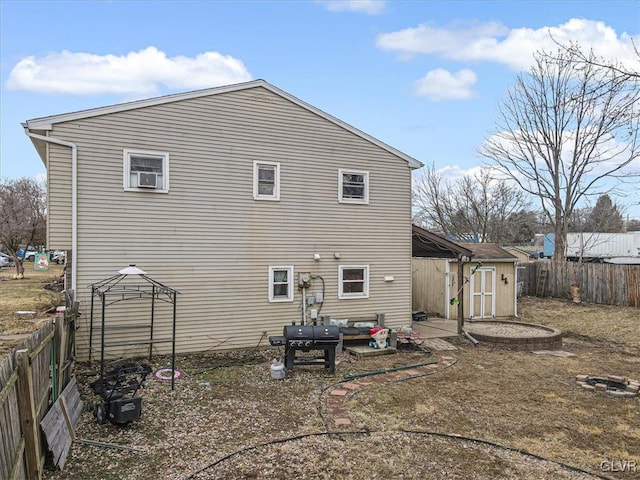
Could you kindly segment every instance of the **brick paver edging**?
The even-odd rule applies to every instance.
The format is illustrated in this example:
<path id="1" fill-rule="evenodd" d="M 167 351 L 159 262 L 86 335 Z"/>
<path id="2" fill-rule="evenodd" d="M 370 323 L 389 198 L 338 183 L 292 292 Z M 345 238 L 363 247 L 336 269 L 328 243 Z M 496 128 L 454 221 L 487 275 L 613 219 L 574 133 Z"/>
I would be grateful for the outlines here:
<path id="1" fill-rule="evenodd" d="M 405 370 L 397 370 L 376 375 L 364 377 L 339 383 L 324 391 L 321 396 L 321 407 L 326 408 L 328 423 L 327 427 L 351 427 L 354 421 L 344 407 L 345 402 L 361 391 L 373 385 L 380 385 L 386 383 L 405 381 L 436 373 L 456 363 L 457 360 L 449 356 L 441 356 L 436 363 L 425 365 L 418 367 Z"/>

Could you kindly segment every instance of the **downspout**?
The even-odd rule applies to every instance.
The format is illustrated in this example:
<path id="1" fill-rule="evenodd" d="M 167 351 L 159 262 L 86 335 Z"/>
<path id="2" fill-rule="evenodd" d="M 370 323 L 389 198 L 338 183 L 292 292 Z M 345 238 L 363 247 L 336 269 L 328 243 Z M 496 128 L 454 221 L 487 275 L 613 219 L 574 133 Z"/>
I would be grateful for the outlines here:
<path id="1" fill-rule="evenodd" d="M 72 172 L 72 240 L 71 247 L 72 251 L 71 260 L 71 288 L 75 300 L 76 292 L 77 264 L 77 148 L 76 144 L 55 138 L 32 133 L 26 125 L 25 128 L 26 136 L 46 142 L 64 146 L 71 148 Z"/>

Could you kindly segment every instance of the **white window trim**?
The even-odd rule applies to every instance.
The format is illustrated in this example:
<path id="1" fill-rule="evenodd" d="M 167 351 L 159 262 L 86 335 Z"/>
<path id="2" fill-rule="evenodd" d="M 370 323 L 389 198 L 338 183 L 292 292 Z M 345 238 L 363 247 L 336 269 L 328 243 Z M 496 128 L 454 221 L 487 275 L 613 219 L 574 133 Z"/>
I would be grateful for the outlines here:
<path id="1" fill-rule="evenodd" d="M 338 299 L 356 299 L 369 298 L 369 265 L 338 265 Z M 364 269 L 364 280 L 363 293 L 344 293 L 343 288 L 343 269 Z"/>
<path id="2" fill-rule="evenodd" d="M 131 149 L 123 149 L 123 187 L 125 191 L 131 191 L 151 193 L 168 193 L 169 189 L 169 153 L 165 152 Z M 163 163 L 163 183 L 161 188 L 143 188 L 132 186 L 130 184 L 130 162 L 131 156 L 141 156 L 158 157 L 162 158 Z"/>
<path id="3" fill-rule="evenodd" d="M 268 287 L 269 291 L 269 302 L 275 303 L 282 302 L 292 302 L 294 299 L 294 267 L 291 265 L 287 266 L 269 266 L 269 283 Z M 288 293 L 287 297 L 274 297 L 273 293 L 274 273 L 277 270 L 288 270 L 288 279 L 289 283 L 288 288 Z"/>
<path id="4" fill-rule="evenodd" d="M 339 203 L 362 204 L 369 204 L 369 172 L 367 171 L 356 170 L 346 169 L 338 169 L 338 199 Z M 344 174 L 349 174 L 364 175 L 364 199 L 343 198 L 343 178 Z"/>
<path id="5" fill-rule="evenodd" d="M 280 162 L 262 161 L 253 161 L 253 197 L 255 200 L 280 201 Z M 259 183 L 259 167 L 263 165 L 275 167 L 274 194 L 270 195 L 259 194 L 258 181 Z"/>

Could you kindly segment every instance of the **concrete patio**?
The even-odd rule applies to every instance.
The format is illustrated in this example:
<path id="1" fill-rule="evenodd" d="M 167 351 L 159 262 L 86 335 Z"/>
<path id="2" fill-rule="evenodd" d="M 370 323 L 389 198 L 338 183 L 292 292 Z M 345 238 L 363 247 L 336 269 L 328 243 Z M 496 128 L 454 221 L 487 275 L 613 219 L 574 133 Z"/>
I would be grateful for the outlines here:
<path id="1" fill-rule="evenodd" d="M 430 318 L 425 321 L 414 321 L 411 327 L 422 336 L 421 337 L 426 339 L 433 338 L 438 338 L 457 337 L 457 320 L 436 318 Z"/>

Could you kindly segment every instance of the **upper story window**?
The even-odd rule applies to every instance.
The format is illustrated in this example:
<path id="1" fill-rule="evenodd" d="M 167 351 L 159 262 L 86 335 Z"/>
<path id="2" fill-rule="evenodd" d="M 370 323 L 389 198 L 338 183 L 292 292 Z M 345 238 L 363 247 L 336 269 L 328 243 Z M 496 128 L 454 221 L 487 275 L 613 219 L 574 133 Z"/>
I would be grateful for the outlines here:
<path id="1" fill-rule="evenodd" d="M 280 196 L 280 164 L 277 162 L 254 161 L 253 197 L 257 200 L 279 200 Z"/>
<path id="2" fill-rule="evenodd" d="M 369 265 L 340 265 L 338 272 L 338 299 L 363 298 L 369 298 Z"/>
<path id="3" fill-rule="evenodd" d="M 162 193 L 167 193 L 169 189 L 169 154 L 165 152 L 158 152 L 124 149 L 124 172 L 123 185 L 125 190 L 134 191 L 146 191 Z"/>
<path id="4" fill-rule="evenodd" d="M 346 203 L 369 204 L 369 172 L 365 171 L 346 170 L 340 169 L 338 172 L 338 199 L 340 203 Z"/>
<path id="5" fill-rule="evenodd" d="M 269 302 L 282 302 L 293 301 L 293 266 L 269 266 Z"/>

